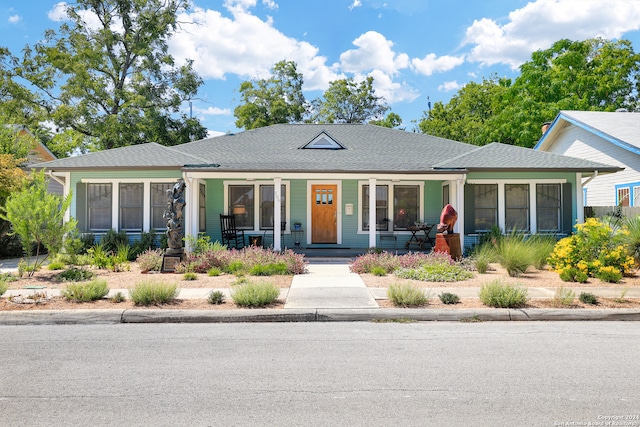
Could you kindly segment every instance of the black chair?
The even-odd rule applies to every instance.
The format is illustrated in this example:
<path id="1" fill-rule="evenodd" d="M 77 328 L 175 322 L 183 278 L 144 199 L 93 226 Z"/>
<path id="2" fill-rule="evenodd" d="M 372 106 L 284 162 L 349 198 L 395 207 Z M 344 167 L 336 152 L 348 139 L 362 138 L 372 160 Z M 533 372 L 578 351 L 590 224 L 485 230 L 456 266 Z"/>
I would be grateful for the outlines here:
<path id="1" fill-rule="evenodd" d="M 239 249 L 245 247 L 245 239 L 244 230 L 240 230 L 236 228 L 234 215 L 226 215 L 220 214 L 220 218 L 222 237 L 221 239 L 223 244 L 230 248 L 231 248 L 231 243 L 233 240 L 234 248 Z"/>

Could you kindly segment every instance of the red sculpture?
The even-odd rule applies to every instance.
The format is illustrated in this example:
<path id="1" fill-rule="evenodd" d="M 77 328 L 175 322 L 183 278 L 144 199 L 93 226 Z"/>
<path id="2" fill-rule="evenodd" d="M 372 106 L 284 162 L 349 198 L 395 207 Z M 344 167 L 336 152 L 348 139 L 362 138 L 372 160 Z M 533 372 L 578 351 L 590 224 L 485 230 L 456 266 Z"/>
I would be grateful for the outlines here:
<path id="1" fill-rule="evenodd" d="M 437 226 L 437 231 L 441 233 L 452 233 L 454 226 L 457 221 L 458 215 L 454 208 L 448 203 L 443 209 L 440 218 L 440 222 Z"/>

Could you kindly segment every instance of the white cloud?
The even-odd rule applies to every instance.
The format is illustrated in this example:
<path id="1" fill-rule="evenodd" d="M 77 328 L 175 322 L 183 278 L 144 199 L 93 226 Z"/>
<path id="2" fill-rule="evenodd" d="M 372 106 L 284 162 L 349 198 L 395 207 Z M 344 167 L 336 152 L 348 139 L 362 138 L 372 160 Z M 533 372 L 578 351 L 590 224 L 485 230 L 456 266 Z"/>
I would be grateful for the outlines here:
<path id="1" fill-rule="evenodd" d="M 464 56 L 457 57 L 448 55 L 437 57 L 434 53 L 430 53 L 423 58 L 424 59 L 415 58 L 411 61 L 414 68 L 418 73 L 428 76 L 434 74 L 432 73 L 449 71 L 457 66 L 461 65 L 464 61 Z"/>
<path id="2" fill-rule="evenodd" d="M 197 114 L 208 116 L 206 115 L 226 115 L 228 116 L 232 114 L 231 110 L 229 109 L 223 109 L 216 107 L 201 108 L 194 106 L 193 108 L 193 112 Z"/>
<path id="3" fill-rule="evenodd" d="M 178 63 L 187 58 L 194 60 L 194 68 L 204 79 L 225 79 L 227 74 L 234 74 L 244 78 L 268 78 L 270 68 L 277 62 L 284 59 L 295 61 L 298 66 L 298 71 L 305 76 L 305 89 L 311 90 L 327 88 L 328 82 L 339 77 L 326 63 L 326 58 L 318 55 L 318 49 L 309 43 L 288 37 L 274 27 L 270 19 L 264 21 L 246 10 L 256 4 L 256 0 L 228 0 L 225 4 L 233 16 L 229 19 L 216 10 L 197 8 L 179 15 L 178 19 L 181 23 L 181 30 L 169 40 L 170 51 Z"/>
<path id="4" fill-rule="evenodd" d="M 463 45 L 474 45 L 467 59 L 486 65 L 501 63 L 506 64 L 515 69 L 530 58 L 532 52 L 539 49 L 548 49 L 555 41 L 565 38 L 573 40 L 581 40 L 594 37 L 602 37 L 606 39 L 619 38 L 626 32 L 640 29 L 640 2 L 625 0 L 593 1 L 574 0 L 538 0 L 529 3 L 525 6 L 510 13 L 508 22 L 502 26 L 493 20 L 485 18 L 475 21 L 467 30 Z"/>
<path id="5" fill-rule="evenodd" d="M 55 4 L 53 8 L 49 11 L 47 15 L 50 20 L 58 22 L 68 19 L 68 16 L 66 10 L 67 6 L 67 2 L 60 2 Z"/>
<path id="6" fill-rule="evenodd" d="M 374 70 L 369 75 L 374 78 L 373 86 L 377 96 L 382 96 L 388 104 L 392 104 L 400 102 L 411 102 L 419 97 L 419 93 L 404 82 L 401 83 L 395 82 L 386 74 L 378 70 Z"/>
<path id="7" fill-rule="evenodd" d="M 49 11 L 47 15 L 50 20 L 57 22 L 65 21 L 70 19 L 67 11 L 68 3 L 64 2 L 59 2 Z M 87 27 L 94 30 L 100 28 L 102 24 L 96 14 L 87 10 L 81 10 L 79 15 Z M 112 25 L 112 29 L 116 30 L 122 29 L 122 26 L 120 22 L 116 20 Z"/>
<path id="8" fill-rule="evenodd" d="M 18 15 L 13 15 L 8 18 L 8 22 L 11 24 L 16 24 L 21 21 L 22 18 Z"/>
<path id="9" fill-rule="evenodd" d="M 276 9 L 279 7 L 277 3 L 274 2 L 276 1 L 270 0 L 262 0 L 262 2 L 267 8 L 272 9 Z"/>
<path id="10" fill-rule="evenodd" d="M 438 87 L 438 91 L 445 92 L 457 90 L 461 89 L 463 85 L 459 84 L 458 82 L 454 80 L 455 81 L 446 82 L 439 86 Z"/>
<path id="11" fill-rule="evenodd" d="M 408 67 L 410 62 L 407 54 L 401 53 L 397 53 L 392 50 L 393 42 L 387 39 L 380 33 L 373 31 L 368 31 L 357 38 L 352 42 L 358 49 L 347 50 L 340 55 L 341 66 L 344 71 L 349 72 L 357 73 L 373 69 L 380 70 L 391 76 L 398 74 L 400 70 Z"/>
<path id="12" fill-rule="evenodd" d="M 361 0 L 354 0 L 352 4 L 349 6 L 349 10 L 352 10 L 358 7 L 362 6 L 362 4 Z"/>

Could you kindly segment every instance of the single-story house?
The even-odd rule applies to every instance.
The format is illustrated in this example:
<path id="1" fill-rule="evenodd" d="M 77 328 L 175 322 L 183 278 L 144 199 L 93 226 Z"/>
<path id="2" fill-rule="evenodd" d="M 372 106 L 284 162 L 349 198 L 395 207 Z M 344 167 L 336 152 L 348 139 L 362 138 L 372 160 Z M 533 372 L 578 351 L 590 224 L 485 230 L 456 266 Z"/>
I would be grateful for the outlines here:
<path id="1" fill-rule="evenodd" d="M 166 193 L 180 177 L 186 182 L 185 230 L 187 235 L 208 234 L 214 241 L 221 238 L 220 214 L 234 214 L 237 228 L 243 228 L 246 235 L 259 235 L 274 228 L 274 224 L 283 224 L 283 233 L 273 233 L 268 244 L 277 250 L 299 241 L 303 251 L 338 249 L 355 251 L 392 244 L 380 237 L 391 237 L 399 248 L 413 236 L 410 229 L 416 222 L 437 223 L 444 205 L 451 204 L 459 213 L 454 232 L 460 233 L 461 247 L 472 245 L 480 235 L 498 224 L 503 230 L 560 235 L 570 233 L 577 221 L 583 221 L 582 180 L 595 174 L 616 172 L 620 168 L 602 163 L 498 143 L 480 147 L 437 137 L 365 124 L 281 124 L 168 147 L 153 143 L 124 147 L 56 160 L 38 165 L 65 183 L 65 192 L 74 194 L 68 215 L 76 218 L 81 232 L 100 234 L 110 229 L 125 230 L 133 235 L 148 230 L 165 231 Z"/>
<path id="2" fill-rule="evenodd" d="M 535 147 L 536 150 L 565 155 L 620 167 L 623 171 L 613 174 L 602 174 L 598 171 L 589 177 L 583 176 L 583 205 L 588 206 L 640 206 L 640 114 L 627 112 L 565 111 L 561 111 L 545 132 Z"/>

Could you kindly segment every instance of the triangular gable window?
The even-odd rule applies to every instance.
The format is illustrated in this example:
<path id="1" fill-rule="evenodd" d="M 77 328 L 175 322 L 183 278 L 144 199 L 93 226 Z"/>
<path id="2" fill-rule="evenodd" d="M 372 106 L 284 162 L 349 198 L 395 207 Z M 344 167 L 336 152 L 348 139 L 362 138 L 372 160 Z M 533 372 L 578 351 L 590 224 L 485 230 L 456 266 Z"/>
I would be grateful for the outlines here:
<path id="1" fill-rule="evenodd" d="M 344 146 L 343 146 L 324 131 L 317 136 L 308 143 L 300 148 L 307 149 L 326 149 L 333 150 L 344 149 Z"/>

